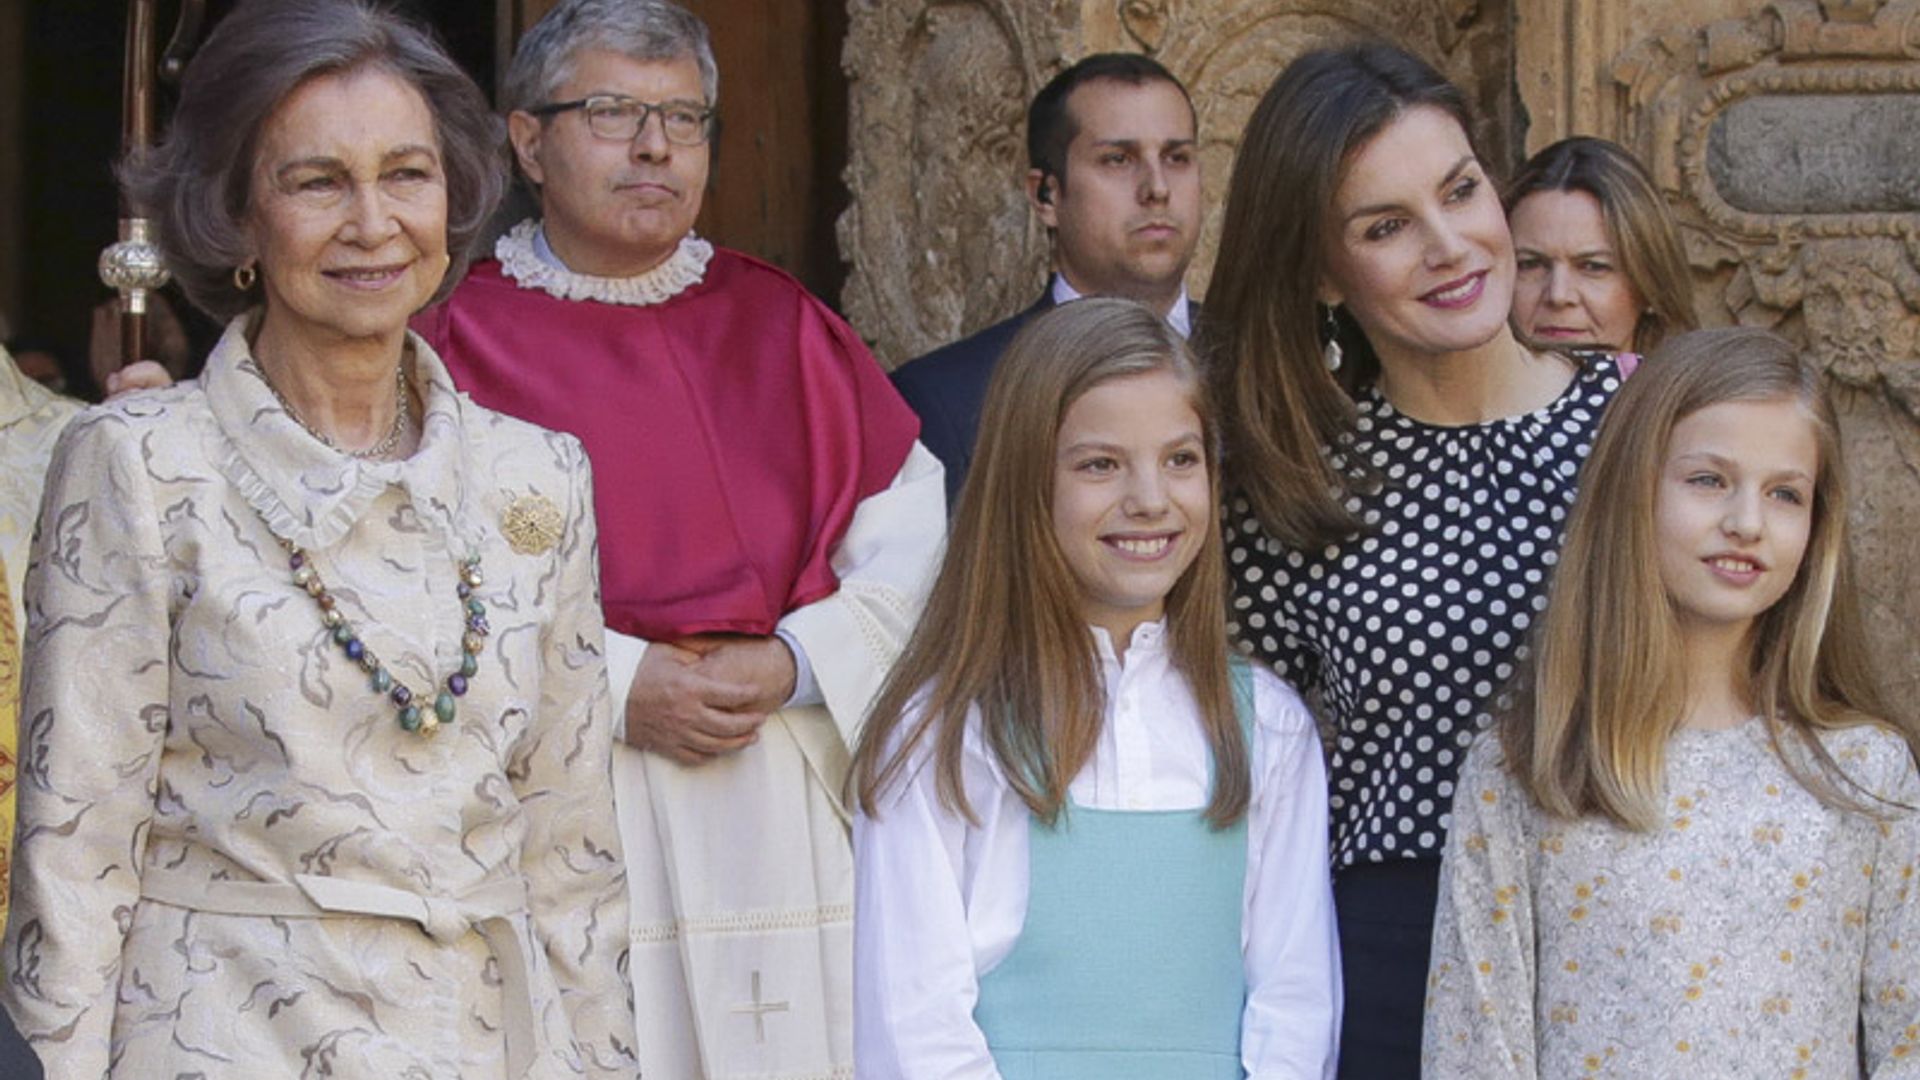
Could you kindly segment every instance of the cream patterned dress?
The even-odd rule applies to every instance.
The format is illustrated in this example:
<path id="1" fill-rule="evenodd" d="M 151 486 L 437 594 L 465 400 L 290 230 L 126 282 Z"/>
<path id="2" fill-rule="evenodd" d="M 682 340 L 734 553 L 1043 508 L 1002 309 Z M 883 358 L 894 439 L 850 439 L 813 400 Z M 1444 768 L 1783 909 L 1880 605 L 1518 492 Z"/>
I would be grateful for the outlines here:
<path id="1" fill-rule="evenodd" d="M 321 446 L 284 412 L 257 371 L 237 319 L 198 380 L 94 408 L 74 421 L 57 452 L 28 586 L 19 846 L 0 997 L 55 1079 L 82 1078 L 440 1078 L 637 1076 L 625 966 L 627 900 L 610 787 L 611 720 L 604 674 L 588 466 L 576 441 L 481 409 L 456 393 L 437 357 L 413 338 L 411 376 L 426 405 L 421 446 L 407 462 L 360 463 Z M 395 709 L 327 633 L 317 602 L 294 584 L 282 538 L 304 547 L 350 622 L 399 679 L 428 698 L 461 663 L 464 624 L 455 561 L 480 555 L 489 634 L 455 722 L 430 739 L 399 729 Z M 548 526 L 510 546 L 501 523 L 513 506 Z"/>
<path id="2" fill-rule="evenodd" d="M 1432 1078 L 1685 1078 L 1689 1080 L 1880 1080 L 1920 1076 L 1920 909 L 1912 894 L 1920 837 L 1920 815 L 1891 808 L 1883 819 L 1825 808 L 1798 783 L 1769 745 L 1764 724 L 1752 722 L 1728 731 L 1682 730 L 1668 744 L 1667 822 L 1653 833 L 1634 833 L 1595 819 L 1566 822 L 1540 813 L 1503 769 L 1496 737 L 1477 740 L 1460 777 L 1442 878 L 1426 1015 L 1424 1076 Z M 1920 786 L 1907 745 L 1883 728 L 1857 727 L 1824 735 L 1825 746 L 1857 784 L 1907 806 L 1920 805 Z"/>

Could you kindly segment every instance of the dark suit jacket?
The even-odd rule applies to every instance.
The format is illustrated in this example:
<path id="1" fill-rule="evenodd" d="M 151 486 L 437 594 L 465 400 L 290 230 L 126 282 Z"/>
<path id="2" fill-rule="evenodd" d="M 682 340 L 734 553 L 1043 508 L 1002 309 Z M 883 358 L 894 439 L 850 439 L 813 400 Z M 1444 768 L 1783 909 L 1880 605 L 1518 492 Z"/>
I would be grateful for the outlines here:
<path id="1" fill-rule="evenodd" d="M 1017 315 L 900 366 L 891 374 L 895 387 L 921 420 L 921 441 L 945 465 L 949 515 L 954 511 L 970 463 L 988 384 L 999 358 L 1025 321 L 1054 307 L 1050 284 L 1037 303 Z"/>
<path id="2" fill-rule="evenodd" d="M 945 466 L 949 516 L 954 512 L 971 460 L 989 382 L 997 362 L 1024 323 L 1054 307 L 1051 278 L 1038 302 L 1019 314 L 900 366 L 891 374 L 895 387 L 922 421 L 921 441 Z M 1201 305 L 1190 301 L 1190 323 L 1197 328 L 1201 317 Z"/>

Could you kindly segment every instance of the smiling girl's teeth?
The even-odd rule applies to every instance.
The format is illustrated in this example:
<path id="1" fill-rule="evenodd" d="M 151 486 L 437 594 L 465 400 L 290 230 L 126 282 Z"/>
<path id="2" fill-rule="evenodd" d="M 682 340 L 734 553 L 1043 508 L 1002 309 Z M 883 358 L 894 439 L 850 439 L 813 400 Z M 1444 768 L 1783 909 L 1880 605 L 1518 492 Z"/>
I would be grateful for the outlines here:
<path id="1" fill-rule="evenodd" d="M 1156 555 L 1163 551 L 1170 542 L 1170 538 L 1162 537 L 1151 539 L 1117 539 L 1113 541 L 1116 547 L 1129 554 L 1147 556 Z"/>
<path id="2" fill-rule="evenodd" d="M 1469 278 L 1458 286 L 1431 294 L 1434 300 L 1445 303 L 1465 298 L 1471 291 L 1475 284 L 1475 279 Z"/>
<path id="3" fill-rule="evenodd" d="M 1709 560 L 1710 564 L 1718 568 L 1734 572 L 1744 573 L 1753 571 L 1757 568 L 1752 562 L 1741 559 L 1721 557 Z"/>

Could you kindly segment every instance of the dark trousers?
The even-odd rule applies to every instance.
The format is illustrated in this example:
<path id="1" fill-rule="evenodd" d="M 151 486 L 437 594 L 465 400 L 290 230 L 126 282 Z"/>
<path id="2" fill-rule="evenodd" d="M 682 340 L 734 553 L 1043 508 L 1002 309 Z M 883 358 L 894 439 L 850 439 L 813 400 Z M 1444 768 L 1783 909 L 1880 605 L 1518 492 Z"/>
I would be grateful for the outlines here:
<path id="1" fill-rule="evenodd" d="M 1380 864 L 1358 864 L 1335 873 L 1334 894 L 1339 929 L 1345 1000 L 1340 1041 L 1339 1080 L 1419 1080 L 1423 1012 L 1439 871 L 1439 861 L 1402 859 Z"/>
<path id="2" fill-rule="evenodd" d="M 40 1080 L 43 1072 L 35 1054 L 15 1031 L 11 1022 L 4 1012 L 0 1010 L 0 1076 L 8 1080 Z"/>

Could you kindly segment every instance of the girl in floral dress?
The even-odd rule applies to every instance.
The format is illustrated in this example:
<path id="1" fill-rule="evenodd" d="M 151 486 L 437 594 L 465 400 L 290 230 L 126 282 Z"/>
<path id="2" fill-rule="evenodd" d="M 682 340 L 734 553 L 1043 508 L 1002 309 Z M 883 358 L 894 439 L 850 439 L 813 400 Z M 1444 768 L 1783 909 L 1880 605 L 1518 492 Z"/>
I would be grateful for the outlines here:
<path id="1" fill-rule="evenodd" d="M 1424 1075 L 1443 1078 L 1709 1077 L 1882 1078 L 1920 1074 L 1920 906 L 1910 899 L 1920 838 L 1914 742 L 1875 691 L 1847 567 L 1845 485 L 1835 416 L 1819 380 L 1783 339 L 1759 330 L 1696 331 L 1669 342 L 1619 394 L 1594 449 L 1531 663 L 1496 729 L 1476 741 L 1462 770 L 1441 882 L 1424 1037 Z"/>

